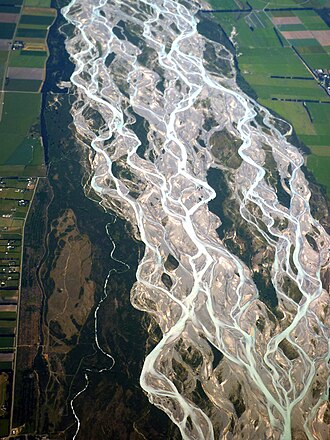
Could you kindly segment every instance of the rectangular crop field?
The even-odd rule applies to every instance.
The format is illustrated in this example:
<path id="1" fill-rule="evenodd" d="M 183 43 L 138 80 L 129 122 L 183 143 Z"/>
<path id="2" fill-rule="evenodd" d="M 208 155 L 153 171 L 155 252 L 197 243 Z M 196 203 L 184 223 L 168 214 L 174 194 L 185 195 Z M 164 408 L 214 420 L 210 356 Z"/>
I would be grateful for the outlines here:
<path id="1" fill-rule="evenodd" d="M 25 2 L 25 6 L 34 7 L 38 7 L 49 8 L 51 4 L 51 0 L 26 0 Z"/>
<path id="2" fill-rule="evenodd" d="M 310 53 L 308 54 L 301 54 L 303 58 L 310 67 L 314 69 L 322 68 L 325 69 L 330 69 L 330 57 L 328 54 L 324 53 Z M 300 52 L 300 48 L 298 48 L 298 52 Z"/>
<path id="3" fill-rule="evenodd" d="M 0 23 L 0 38 L 3 39 L 10 39 L 13 37 L 15 30 L 16 24 L 14 23 Z"/>
<path id="4" fill-rule="evenodd" d="M 16 5 L 22 5 L 23 1 L 24 0 L 0 0 L 0 5 L 10 6 L 13 5 L 13 6 Z"/>
<path id="5" fill-rule="evenodd" d="M 9 13 L 16 14 L 20 12 L 20 7 L 17 6 L 5 5 L 0 4 L 0 14 L 1 12 L 5 13 Z"/>
<path id="6" fill-rule="evenodd" d="M 21 27 L 19 27 L 16 34 L 18 38 L 22 37 L 33 38 L 45 38 L 47 34 L 47 30 L 45 29 L 29 29 Z"/>
<path id="7" fill-rule="evenodd" d="M 248 7 L 245 1 L 243 0 L 209 0 L 209 2 L 214 9 L 222 10 L 226 10 L 247 9 Z"/>
<path id="8" fill-rule="evenodd" d="M 320 156 L 313 154 L 308 157 L 307 162 L 308 167 L 309 167 L 319 182 L 324 185 L 326 189 L 329 196 L 330 196 L 330 182 L 329 178 L 330 160 L 330 156 Z"/>
<path id="9" fill-rule="evenodd" d="M 40 110 L 41 97 L 39 94 L 25 93 L 5 93 L 5 101 L 2 119 L 0 123 L 0 137 L 2 141 L 2 152 L 0 161 L 0 165 L 4 165 L 6 164 L 25 141 L 31 126 L 38 121 Z M 17 159 L 16 165 L 24 165 L 31 160 L 31 155 L 26 156 L 22 154 L 22 160 Z M 34 144 L 37 140 L 31 140 L 30 144 Z"/>
<path id="10" fill-rule="evenodd" d="M 14 343 L 14 337 L 3 336 L 1 337 L 0 335 L 0 349 L 11 348 L 13 347 Z"/>
<path id="11" fill-rule="evenodd" d="M 0 419 L 0 435 L 3 436 L 7 436 L 9 432 L 9 419 Z"/>
<path id="12" fill-rule="evenodd" d="M 54 16 L 49 16 L 31 15 L 23 15 L 20 20 L 20 24 L 27 24 L 42 25 L 47 26 L 51 25 L 54 20 Z"/>
<path id="13" fill-rule="evenodd" d="M 214 9 L 238 9 L 239 4 L 246 8 L 250 4 L 254 9 L 273 8 L 305 8 L 309 7 L 320 8 L 328 6 L 328 0 L 308 0 L 304 1 L 294 0 L 268 0 L 270 1 L 262 0 L 208 0 Z M 283 11 L 277 11 L 280 13 Z"/>
<path id="14" fill-rule="evenodd" d="M 41 89 L 42 81 L 38 80 L 13 79 L 9 79 L 6 83 L 5 88 L 6 91 L 21 92 L 37 92 Z"/>
<path id="15" fill-rule="evenodd" d="M 47 51 L 19 50 L 17 51 L 12 51 L 10 54 L 9 67 L 22 67 L 39 68 L 43 68 L 45 64 L 47 57 Z"/>
<path id="16" fill-rule="evenodd" d="M 299 135 L 301 134 L 312 135 L 316 134 L 315 130 L 307 112 L 302 103 L 296 102 L 286 102 L 267 100 L 260 100 L 261 104 L 268 108 L 275 111 L 279 115 L 280 115 L 294 126 L 296 131 Z"/>

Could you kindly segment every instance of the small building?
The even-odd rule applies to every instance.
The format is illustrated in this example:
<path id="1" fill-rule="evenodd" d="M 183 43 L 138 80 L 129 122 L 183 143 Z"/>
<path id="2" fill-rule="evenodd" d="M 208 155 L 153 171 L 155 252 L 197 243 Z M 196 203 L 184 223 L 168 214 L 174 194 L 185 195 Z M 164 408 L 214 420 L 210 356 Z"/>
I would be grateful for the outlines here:
<path id="1" fill-rule="evenodd" d="M 18 206 L 27 206 L 29 203 L 29 201 L 27 200 L 22 199 L 18 201 Z"/>
<path id="2" fill-rule="evenodd" d="M 23 41 L 17 40 L 13 43 L 12 48 L 12 50 L 19 50 L 24 48 L 25 46 Z"/>

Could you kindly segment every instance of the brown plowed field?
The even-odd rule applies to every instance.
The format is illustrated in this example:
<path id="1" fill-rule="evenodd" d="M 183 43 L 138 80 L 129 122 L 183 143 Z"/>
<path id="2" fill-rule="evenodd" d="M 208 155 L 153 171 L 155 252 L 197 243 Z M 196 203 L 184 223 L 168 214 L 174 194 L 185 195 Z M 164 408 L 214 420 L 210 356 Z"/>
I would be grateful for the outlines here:
<path id="1" fill-rule="evenodd" d="M 294 24 L 298 24 L 302 23 L 299 17 L 289 16 L 287 17 L 274 17 L 272 18 L 272 22 L 276 25 L 283 25 Z"/>
<path id="2" fill-rule="evenodd" d="M 302 31 L 283 31 L 282 34 L 285 38 L 289 40 L 292 39 L 315 39 L 323 46 L 330 46 L 330 30 L 321 30 L 315 31 L 306 30 Z"/>
<path id="3" fill-rule="evenodd" d="M 0 13 L 0 23 L 16 23 L 18 19 L 19 14 L 4 13 Z"/>

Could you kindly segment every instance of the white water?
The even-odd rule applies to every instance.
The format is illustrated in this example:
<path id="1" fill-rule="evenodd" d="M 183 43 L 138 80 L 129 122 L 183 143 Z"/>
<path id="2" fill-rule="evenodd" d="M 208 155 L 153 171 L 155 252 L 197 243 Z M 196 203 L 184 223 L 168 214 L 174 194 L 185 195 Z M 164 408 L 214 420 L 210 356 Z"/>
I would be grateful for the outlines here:
<path id="1" fill-rule="evenodd" d="M 74 0 L 63 11 L 63 16 L 76 27 L 75 36 L 67 40 L 67 48 L 76 67 L 72 80 L 78 100 L 72 111 L 77 134 L 94 150 L 92 188 L 103 200 L 103 205 L 114 208 L 114 200 L 121 203 L 117 210 L 136 226 L 140 238 L 145 245 L 145 254 L 137 270 L 137 282 L 132 292 L 133 305 L 152 314 L 161 328 L 164 336 L 146 358 L 141 375 L 141 385 L 151 401 L 165 411 L 180 429 L 183 438 L 214 439 L 213 421 L 184 393 L 180 393 L 169 373 L 168 360 L 178 355 L 176 344 L 181 337 L 201 351 L 205 359 L 211 356 L 198 345 L 201 333 L 215 347 L 223 353 L 232 370 L 244 381 L 244 393 L 252 392 L 251 413 L 267 411 L 268 415 L 271 438 L 291 439 L 293 410 L 304 420 L 304 431 L 309 439 L 317 439 L 313 423 L 327 396 L 328 329 L 320 315 L 321 305 L 325 301 L 320 278 L 320 270 L 325 261 L 328 239 L 323 229 L 310 213 L 309 203 L 310 193 L 301 169 L 303 158 L 274 127 L 269 113 L 247 98 L 232 82 L 210 75 L 205 69 L 201 53 L 202 41 L 197 32 L 194 7 L 190 10 L 174 0 L 141 1 L 79 2 Z M 198 100 L 209 96 L 218 96 L 229 106 L 223 109 L 225 121 L 236 122 L 235 131 L 242 141 L 238 154 L 244 160 L 235 177 L 235 197 L 240 203 L 240 213 L 247 223 L 253 225 L 273 250 L 272 281 L 279 298 L 283 298 L 282 311 L 286 309 L 291 320 L 285 328 L 267 323 L 267 337 L 263 337 L 256 329 L 256 317 L 261 316 L 269 320 L 247 267 L 221 243 L 215 234 L 216 220 L 208 211 L 208 204 L 216 195 L 206 180 L 207 168 L 214 163 L 209 151 L 188 142 L 182 126 L 194 132 L 193 119 Z M 143 24 L 143 41 L 157 52 L 158 62 L 168 77 L 164 95 L 155 92 L 153 72 L 139 65 L 137 57 L 140 51 L 136 46 L 117 37 L 113 29 L 119 19 L 116 14 L 123 20 Z M 266 184 L 262 153 L 262 143 L 270 145 L 279 167 L 288 178 L 291 195 L 290 210 L 279 203 L 275 189 Z M 147 119 L 159 134 L 161 148 L 151 141 L 157 160 L 142 159 L 136 154 L 141 143 L 126 118 L 128 107 Z M 144 182 L 138 198 L 132 197 L 127 182 L 116 177 L 113 164 L 123 160 L 136 181 Z M 113 51 L 124 68 L 124 77 L 129 83 L 127 98 L 120 89 L 116 75 L 105 64 L 108 55 Z M 170 274 L 175 282 L 169 291 L 161 281 L 167 253 L 174 255 L 179 262 L 178 275 Z M 299 305 L 288 297 L 280 281 L 284 273 L 299 287 L 302 297 Z M 200 379 L 211 401 L 217 404 L 219 390 L 210 388 L 211 366 L 206 360 L 207 365 Z M 313 225 L 320 237 L 317 259 L 304 237 Z M 85 113 L 90 106 L 103 116 L 104 125 L 93 131 L 91 119 Z M 278 346 L 285 338 L 298 353 L 298 359 L 288 360 Z M 323 390 L 314 401 L 309 397 L 317 373 L 323 377 Z M 250 124 L 256 115 L 256 110 L 262 111 L 270 133 Z M 283 231 L 275 226 L 274 218 L 285 219 L 288 225 Z M 309 350 L 311 337 L 317 340 L 318 350 Z M 261 209 L 257 219 L 252 205 Z M 177 26 L 175 31 L 167 26 L 171 22 Z M 156 26 L 167 23 L 161 32 Z M 178 80 L 181 85 L 180 91 L 174 86 Z M 153 307 L 147 305 L 146 299 L 155 303 Z M 292 245 L 294 249 L 291 261 L 290 254 Z M 195 55 L 190 49 L 194 43 Z"/>

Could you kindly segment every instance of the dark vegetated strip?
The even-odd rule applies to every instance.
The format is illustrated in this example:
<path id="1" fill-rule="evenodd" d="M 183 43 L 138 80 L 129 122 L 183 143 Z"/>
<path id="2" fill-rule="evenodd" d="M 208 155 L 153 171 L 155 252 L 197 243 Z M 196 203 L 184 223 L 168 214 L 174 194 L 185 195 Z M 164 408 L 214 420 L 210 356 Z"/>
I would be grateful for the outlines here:
<path id="1" fill-rule="evenodd" d="M 132 32 L 127 28 L 127 24 L 124 21 L 120 20 L 122 21 L 118 22 L 118 26 L 119 26 L 119 24 L 123 31 L 122 32 L 123 36 L 127 38 L 128 41 L 134 45 L 138 46 L 140 41 L 141 41 L 141 38 L 137 37 L 139 36 L 137 35 Z"/>
<path id="2" fill-rule="evenodd" d="M 17 286 L 5 286 L 1 288 L 2 291 L 6 291 L 6 292 L 10 291 L 17 290 Z M 16 303 L 15 304 L 16 306 Z"/>
<path id="3" fill-rule="evenodd" d="M 1 327 L 0 332 L 0 337 L 14 337 L 15 335 L 15 334 L 12 328 L 8 329 L 2 329 Z"/>
<path id="4" fill-rule="evenodd" d="M 202 9 L 198 11 L 201 13 L 234 13 L 245 12 L 249 12 L 252 10 L 250 9 L 244 8 L 246 9 L 234 9 L 212 10 L 206 10 Z"/>
<path id="5" fill-rule="evenodd" d="M 45 163 L 48 164 L 48 149 L 49 141 L 45 121 L 45 108 L 48 104 L 47 97 L 47 92 L 66 93 L 66 90 L 58 88 L 58 82 L 59 78 L 68 80 L 71 76 L 74 70 L 74 65 L 70 60 L 67 55 L 64 42 L 66 38 L 64 34 L 59 31 L 60 26 L 67 23 L 61 14 L 58 14 L 53 24 L 50 28 L 47 41 L 49 52 L 49 57 L 46 66 L 46 76 L 42 90 L 42 96 L 41 115 L 40 119 L 41 125 L 41 131 L 44 147 Z"/>
<path id="6" fill-rule="evenodd" d="M 202 15 L 197 16 L 200 20 L 197 26 L 198 32 L 207 38 L 223 45 L 234 55 L 234 63 L 237 74 L 236 81 L 241 90 L 245 93 L 251 97 L 256 100 L 258 97 L 256 93 L 252 87 L 248 83 L 241 74 L 238 63 L 235 49 L 227 35 L 219 23 L 206 18 Z"/>
<path id="7" fill-rule="evenodd" d="M 216 197 L 208 203 L 208 207 L 211 212 L 221 219 L 222 223 L 220 227 L 217 230 L 218 235 L 222 240 L 224 237 L 224 230 L 229 229 L 233 226 L 233 222 L 231 218 L 227 217 L 224 211 L 223 206 L 224 202 L 229 195 L 229 190 L 223 171 L 217 168 L 209 168 L 207 175 L 207 183 L 213 188 L 216 193 Z"/>
<path id="8" fill-rule="evenodd" d="M 202 15 L 197 16 L 200 20 L 197 26 L 198 32 L 208 39 L 215 42 L 224 45 L 234 56 L 235 52 L 235 48 L 220 25 L 214 21 L 211 20 Z"/>
<path id="9" fill-rule="evenodd" d="M 131 128 L 140 140 L 141 144 L 138 148 L 137 151 L 138 156 L 143 159 L 146 157 L 144 155 L 149 143 L 147 136 L 149 129 L 149 122 L 145 119 L 139 115 L 135 113 L 133 113 L 134 117 L 136 118 L 136 122 L 132 125 L 131 124 Z"/>
<path id="10" fill-rule="evenodd" d="M 273 27 L 273 29 L 276 35 L 281 46 L 284 47 L 284 45 L 281 37 L 277 29 L 275 28 L 277 27 Z"/>
<path id="11" fill-rule="evenodd" d="M 34 29 L 18 28 L 17 35 L 17 37 L 23 37 L 38 38 L 42 38 L 46 37 L 47 31 L 46 29 Z"/>
<path id="12" fill-rule="evenodd" d="M 315 11 L 330 28 L 330 8 L 324 8 L 322 9 L 315 9 Z"/>
<path id="13" fill-rule="evenodd" d="M 11 362 L 0 362 L 0 369 L 3 371 L 7 371 L 12 369 L 12 365 Z"/>
<path id="14" fill-rule="evenodd" d="M 29 56 L 46 57 L 47 55 L 47 51 L 42 51 L 28 50 L 24 50 L 21 52 L 21 56 Z"/>
<path id="15" fill-rule="evenodd" d="M 257 287 L 259 292 L 260 298 L 270 309 L 273 313 L 278 305 L 278 299 L 273 285 L 270 281 L 269 285 L 263 276 L 260 273 L 256 272 L 253 275 L 253 280 L 255 283 Z"/>
<path id="16" fill-rule="evenodd" d="M 24 0 L 0 0 L 0 5 L 7 6 L 9 6 L 22 5 L 23 1 Z"/>
<path id="17" fill-rule="evenodd" d="M 115 53 L 113 52 L 111 53 L 106 57 L 105 62 L 106 67 L 109 67 L 115 58 Z"/>
<path id="18" fill-rule="evenodd" d="M 313 118 L 310 111 L 305 102 L 303 102 L 303 106 L 307 113 L 311 122 L 312 124 L 313 122 Z"/>
<path id="19" fill-rule="evenodd" d="M 15 23 L 0 23 L 0 38 L 3 39 L 10 39 L 13 37 L 16 25 Z"/>
<path id="20" fill-rule="evenodd" d="M 0 12 L 7 13 L 11 13 L 15 14 L 19 13 L 21 8 L 19 6 L 3 5 L 0 4 Z"/>
<path id="21" fill-rule="evenodd" d="M 13 345 L 14 340 L 13 336 L 12 338 L 7 336 L 5 337 L 1 337 L 0 340 L 0 347 L 12 347 Z"/>
<path id="22" fill-rule="evenodd" d="M 283 76 L 275 75 L 271 75 L 270 78 L 281 79 L 292 79 L 305 80 L 309 80 L 314 81 L 314 78 L 312 77 L 307 77 L 291 76 Z"/>
<path id="23" fill-rule="evenodd" d="M 47 16 L 27 15 L 23 15 L 20 20 L 20 24 L 29 24 L 44 25 L 48 25 L 52 24 L 52 23 L 55 18 L 54 16 Z"/>
<path id="24" fill-rule="evenodd" d="M 264 11 L 283 11 L 297 11 L 314 10 L 314 8 L 310 7 L 301 8 L 295 7 L 290 7 L 284 8 L 285 7 L 281 8 L 265 8 Z"/>
<path id="25" fill-rule="evenodd" d="M 330 101 L 323 101 L 307 99 L 302 99 L 286 98 L 282 98 L 272 97 L 271 100 L 274 101 L 292 102 L 306 102 L 324 104 L 330 104 Z"/>
<path id="26" fill-rule="evenodd" d="M 37 92 L 41 86 L 43 81 L 35 80 L 14 79 L 10 79 L 6 85 L 5 86 L 5 90 L 8 91 L 20 91 L 33 92 Z"/>
<path id="27" fill-rule="evenodd" d="M 283 186 L 281 182 L 281 178 L 278 176 L 276 187 L 276 191 L 278 199 L 279 202 L 288 209 L 290 208 L 291 200 L 291 198 L 289 194 L 285 191 Z"/>

